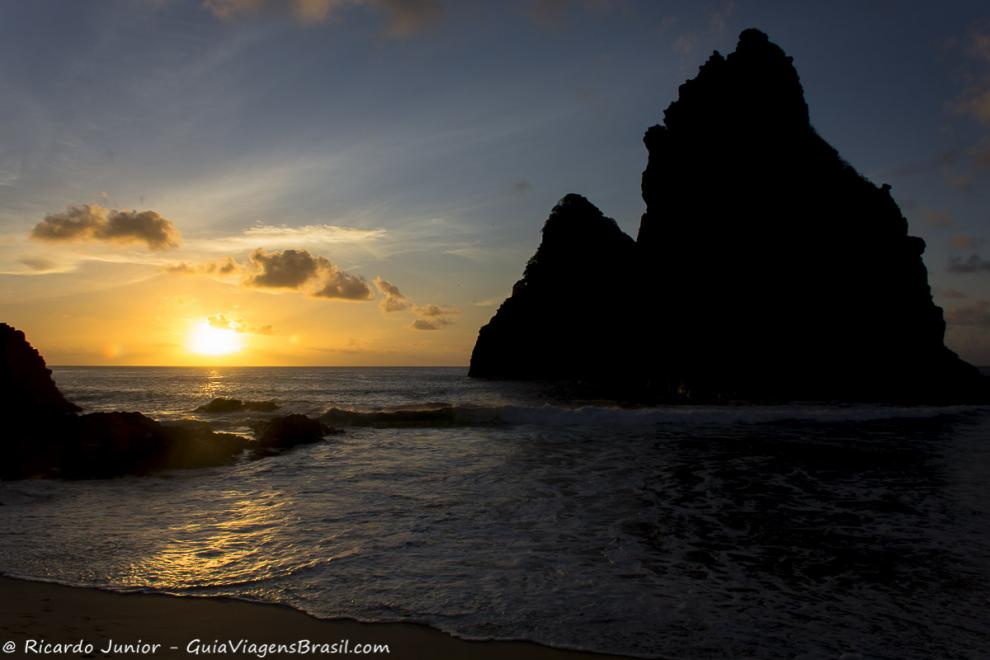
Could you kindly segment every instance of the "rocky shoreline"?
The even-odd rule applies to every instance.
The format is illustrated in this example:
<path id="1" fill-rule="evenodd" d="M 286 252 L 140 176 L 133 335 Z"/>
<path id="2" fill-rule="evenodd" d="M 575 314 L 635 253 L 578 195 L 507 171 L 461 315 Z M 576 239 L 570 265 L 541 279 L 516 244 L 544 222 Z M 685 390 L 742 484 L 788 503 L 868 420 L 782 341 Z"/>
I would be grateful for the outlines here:
<path id="1" fill-rule="evenodd" d="M 255 438 L 251 439 L 235 434 L 214 432 L 206 422 L 183 421 L 165 424 L 152 419 L 139 412 L 98 412 L 83 414 L 80 407 L 66 399 L 56 386 L 42 356 L 27 340 L 24 333 L 0 322 L 0 398 L 0 410 L 5 426 L 0 479 L 43 478 L 85 479 L 147 474 L 167 470 L 202 468 L 226 465 L 242 459 L 251 460 L 260 459 L 299 445 L 317 442 L 338 431 L 314 419 L 296 414 L 273 417 L 255 425 Z M 212 412 L 243 410 L 275 410 L 274 402 L 231 402 L 227 400 L 215 400 L 200 408 Z"/>

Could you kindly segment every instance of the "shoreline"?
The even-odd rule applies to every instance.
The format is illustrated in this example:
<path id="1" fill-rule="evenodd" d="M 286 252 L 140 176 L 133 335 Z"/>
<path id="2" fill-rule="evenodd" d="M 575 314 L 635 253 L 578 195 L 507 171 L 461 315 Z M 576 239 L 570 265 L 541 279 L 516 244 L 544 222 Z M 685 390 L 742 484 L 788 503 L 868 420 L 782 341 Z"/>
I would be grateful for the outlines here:
<path id="1" fill-rule="evenodd" d="M 529 641 L 476 641 L 462 639 L 421 623 L 368 623 L 350 619 L 321 619 L 283 604 L 250 602 L 227 597 L 181 596 L 142 592 L 118 592 L 90 587 L 78 587 L 0 575 L 0 644 L 14 643 L 13 651 L 4 650 L 5 657 L 152 657 L 159 658 L 218 657 L 267 658 L 308 656 L 303 653 L 265 652 L 261 645 L 298 643 L 301 639 L 325 647 L 307 657 L 353 655 L 357 644 L 388 644 L 388 652 L 369 652 L 364 655 L 415 660 L 476 658 L 480 660 L 510 658 L 525 660 L 592 660 L 627 659 L 632 657 L 556 648 Z M 32 639 L 35 644 L 72 645 L 82 641 L 93 645 L 91 650 L 55 647 L 46 654 L 25 646 Z M 115 644 L 144 644 L 140 650 L 104 653 L 111 639 Z M 247 640 L 239 650 L 210 651 L 211 646 L 229 641 Z M 259 646 L 252 652 L 245 648 L 251 643 Z M 339 645 L 336 654 L 329 648 L 333 644 Z"/>

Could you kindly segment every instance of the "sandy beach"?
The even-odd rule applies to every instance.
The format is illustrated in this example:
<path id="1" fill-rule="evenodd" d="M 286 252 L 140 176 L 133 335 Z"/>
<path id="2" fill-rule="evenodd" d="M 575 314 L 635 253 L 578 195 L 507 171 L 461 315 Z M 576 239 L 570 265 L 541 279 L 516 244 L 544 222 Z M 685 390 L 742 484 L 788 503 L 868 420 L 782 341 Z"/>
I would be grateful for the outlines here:
<path id="1" fill-rule="evenodd" d="M 259 604 L 221 598 L 188 598 L 151 594 L 126 594 L 0 577 L 0 645 L 6 657 L 166 657 L 321 657 L 335 654 L 384 656 L 403 659 L 506 658 L 564 660 L 621 657 L 556 649 L 526 642 L 466 641 L 422 625 L 398 623 L 371 624 L 348 620 L 321 620 L 284 606 Z M 272 646 L 296 643 L 296 653 L 272 651 Z M 387 645 L 388 653 L 370 648 L 365 645 Z M 92 644 L 92 651 L 76 645 Z"/>

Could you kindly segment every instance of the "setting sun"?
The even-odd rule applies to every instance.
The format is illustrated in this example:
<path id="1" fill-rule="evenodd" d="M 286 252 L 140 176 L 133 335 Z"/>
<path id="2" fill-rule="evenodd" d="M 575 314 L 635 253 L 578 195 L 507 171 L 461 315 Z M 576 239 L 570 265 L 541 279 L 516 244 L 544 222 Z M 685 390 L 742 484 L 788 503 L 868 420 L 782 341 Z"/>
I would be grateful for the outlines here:
<path id="1" fill-rule="evenodd" d="M 194 326 L 190 334 L 189 349 L 195 353 L 207 355 L 224 355 L 240 351 L 243 347 L 243 340 L 240 334 L 234 330 L 215 327 L 206 322 L 201 322 Z"/>

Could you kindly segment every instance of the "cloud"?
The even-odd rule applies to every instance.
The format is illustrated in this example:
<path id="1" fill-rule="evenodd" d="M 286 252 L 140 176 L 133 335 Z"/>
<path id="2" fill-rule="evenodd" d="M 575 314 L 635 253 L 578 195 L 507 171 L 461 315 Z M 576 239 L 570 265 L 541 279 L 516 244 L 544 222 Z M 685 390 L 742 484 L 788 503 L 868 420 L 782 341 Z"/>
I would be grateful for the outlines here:
<path id="1" fill-rule="evenodd" d="M 235 253 L 260 247 L 271 249 L 284 249 L 289 248 L 315 250 L 323 249 L 329 246 L 359 246 L 369 248 L 370 244 L 383 239 L 388 233 L 383 227 L 369 229 L 328 224 L 318 224 L 295 226 L 259 224 L 244 229 L 237 234 L 207 238 L 192 239 L 185 242 L 186 247 L 194 251 L 224 254 Z"/>
<path id="2" fill-rule="evenodd" d="M 968 274 L 982 272 L 990 272 L 990 261 L 985 260 L 976 254 L 972 254 L 965 260 L 959 257 L 952 257 L 947 268 L 948 272 L 963 274 Z"/>
<path id="3" fill-rule="evenodd" d="M 120 243 L 145 243 L 150 250 L 157 250 L 179 246 L 180 234 L 172 222 L 154 211 L 108 210 L 100 205 L 88 205 L 68 207 L 65 212 L 48 215 L 31 230 L 30 237 L 39 240 L 54 242 L 89 241 L 104 241 Z"/>
<path id="4" fill-rule="evenodd" d="M 442 5 L 435 0 L 379 0 L 370 4 L 385 10 L 388 16 L 388 34 L 394 37 L 404 37 L 420 31 L 439 20 L 443 16 L 444 10 Z"/>
<path id="5" fill-rule="evenodd" d="M 973 250 L 979 248 L 985 243 L 984 239 L 972 236 L 962 235 L 955 235 L 950 237 L 949 242 L 951 247 L 962 250 Z"/>
<path id="6" fill-rule="evenodd" d="M 246 334 L 271 335 L 273 330 L 271 325 L 257 326 L 252 326 L 246 323 L 242 320 L 230 320 L 221 314 L 208 317 L 207 321 L 212 327 L 230 330 Z"/>
<path id="7" fill-rule="evenodd" d="M 371 229 L 366 229 L 325 224 L 293 227 L 288 226 L 258 225 L 245 229 L 241 240 L 257 245 L 266 242 L 289 241 L 297 240 L 311 242 L 326 242 L 330 243 L 357 242 L 379 239 L 386 234 L 386 230 L 381 228 Z"/>
<path id="8" fill-rule="evenodd" d="M 259 247 L 251 253 L 250 258 L 252 273 L 243 281 L 246 286 L 262 288 L 281 288 L 298 289 L 308 284 L 315 285 L 311 292 L 313 296 L 349 300 L 370 300 L 374 294 L 364 278 L 343 271 L 324 257 L 311 255 L 308 251 L 291 249 L 269 252 Z"/>
<path id="9" fill-rule="evenodd" d="M 228 256 L 221 259 L 194 264 L 182 262 L 165 266 L 162 271 L 174 274 L 197 275 L 242 275 L 241 283 L 244 287 L 302 290 L 316 297 L 352 300 L 371 300 L 374 296 L 372 289 L 364 278 L 344 271 L 324 257 L 312 254 L 306 250 L 289 249 L 272 251 L 257 247 L 251 252 L 245 265 Z"/>
<path id="10" fill-rule="evenodd" d="M 44 258 L 36 257 L 21 257 L 17 261 L 34 271 L 47 271 L 54 270 L 57 265 L 55 262 Z"/>
<path id="11" fill-rule="evenodd" d="M 450 317 L 459 313 L 455 308 L 441 306 L 434 304 L 420 306 L 414 306 L 413 311 L 418 318 L 413 321 L 411 328 L 419 330 L 437 330 L 445 326 L 453 325 L 454 321 Z"/>
<path id="12" fill-rule="evenodd" d="M 396 312 L 406 310 L 409 306 L 408 301 L 397 286 L 377 276 L 374 279 L 374 283 L 383 296 L 380 305 L 383 311 L 388 312 Z"/>
<path id="13" fill-rule="evenodd" d="M 983 123 L 990 123 L 990 24 L 984 24 L 972 30 L 963 44 L 964 50 L 969 57 L 977 62 L 981 70 L 971 74 L 969 84 L 959 97 L 949 103 L 949 107 L 957 113 L 969 115 Z"/>
<path id="14" fill-rule="evenodd" d="M 944 228 L 951 227 L 954 223 L 949 213 L 943 210 L 931 209 L 923 209 L 920 213 L 923 222 L 931 227 Z"/>
<path id="15" fill-rule="evenodd" d="M 217 260 L 203 262 L 195 265 L 185 262 L 164 266 L 163 270 L 168 273 L 178 274 L 215 275 L 231 275 L 240 273 L 244 268 L 235 260 L 230 256 Z"/>
<path id="16" fill-rule="evenodd" d="M 373 299 L 374 295 L 370 287 L 363 277 L 358 276 L 347 273 L 330 264 L 323 272 L 321 283 L 313 295 L 318 297 L 360 301 Z"/>
<path id="17" fill-rule="evenodd" d="M 202 6 L 218 18 L 228 20 L 257 13 L 265 9 L 289 15 L 302 24 L 311 25 L 325 22 L 347 8 L 356 7 L 368 7 L 386 15 L 387 33 L 394 37 L 404 37 L 418 32 L 439 20 L 444 12 L 443 5 L 437 0 L 203 0 Z"/>
<path id="18" fill-rule="evenodd" d="M 250 256 L 250 261 L 256 272 L 245 280 L 245 285 L 257 287 L 290 288 L 298 288 L 315 276 L 320 268 L 322 257 L 313 257 L 308 251 L 289 249 L 281 251 L 268 252 L 261 247 L 253 251 Z"/>
<path id="19" fill-rule="evenodd" d="M 966 294 L 958 290 L 949 288 L 950 289 L 939 289 L 937 294 L 940 298 L 949 299 L 963 299 L 967 297 Z"/>
<path id="20" fill-rule="evenodd" d="M 975 326 L 990 327 L 990 304 L 986 301 L 980 301 L 967 305 L 954 306 L 946 311 L 946 320 L 949 324 L 963 326 Z"/>

